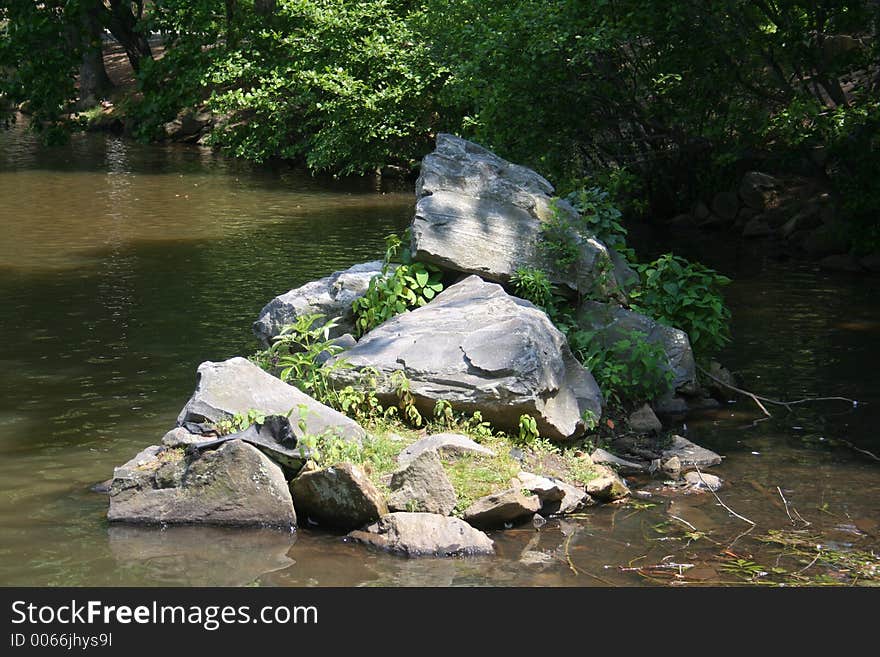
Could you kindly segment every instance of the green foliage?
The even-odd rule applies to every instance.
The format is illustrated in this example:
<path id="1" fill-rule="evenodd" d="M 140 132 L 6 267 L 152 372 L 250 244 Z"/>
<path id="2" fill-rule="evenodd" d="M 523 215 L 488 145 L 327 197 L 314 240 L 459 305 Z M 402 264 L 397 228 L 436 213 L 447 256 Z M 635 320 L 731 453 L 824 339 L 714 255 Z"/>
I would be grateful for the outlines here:
<path id="1" fill-rule="evenodd" d="M 422 263 L 405 261 L 396 265 L 392 262 L 399 254 L 402 242 L 397 235 L 389 235 L 386 239 L 387 248 L 381 274 L 372 279 L 365 294 L 354 301 L 353 308 L 356 320 L 355 324 L 358 335 L 363 335 L 394 316 L 412 309 L 426 305 L 431 300 L 443 289 L 440 271 L 436 268 Z"/>
<path id="2" fill-rule="evenodd" d="M 237 413 L 230 417 L 223 418 L 215 423 L 214 427 L 218 433 L 222 436 L 240 432 L 245 430 L 255 423 L 262 423 L 265 419 L 265 414 L 258 410 L 250 409 L 244 413 Z"/>
<path id="3" fill-rule="evenodd" d="M 581 218 L 582 224 L 581 230 L 594 235 L 609 247 L 621 251 L 626 248 L 626 239 L 627 231 L 620 222 L 622 214 L 611 200 L 609 192 L 597 187 L 579 189 L 569 194 L 566 199 L 578 212 Z"/>
<path id="4" fill-rule="evenodd" d="M 420 427 L 423 422 L 423 418 L 416 405 L 415 399 L 411 391 L 411 384 L 403 370 L 397 370 L 391 374 L 391 384 L 397 395 L 398 399 L 398 407 L 404 420 L 413 426 Z"/>
<path id="5" fill-rule="evenodd" d="M 336 359 L 325 367 L 323 357 L 336 355 L 343 350 L 329 338 L 329 333 L 337 324 L 336 318 L 322 323 L 324 316 L 320 314 L 299 315 L 293 324 L 284 326 L 269 348 L 253 356 L 252 360 L 265 369 L 277 372 L 280 379 L 296 387 L 321 402 L 333 406 L 338 405 L 338 395 L 334 389 L 330 379 L 332 371 L 349 366 L 343 359 Z"/>
<path id="6" fill-rule="evenodd" d="M 593 375 L 607 402 L 619 405 L 654 399 L 669 391 L 674 375 L 666 364 L 666 354 L 660 344 L 649 341 L 644 333 L 633 331 L 626 337 L 607 345 L 592 331 L 578 331 L 570 336 L 570 344 L 577 357 Z M 591 418 L 595 428 L 597 418 Z"/>
<path id="7" fill-rule="evenodd" d="M 634 266 L 641 278 L 641 287 L 631 294 L 632 308 L 668 325 L 679 328 L 688 333 L 693 348 L 698 357 L 708 357 L 721 348 L 729 339 L 729 328 L 730 312 L 724 303 L 720 288 L 730 283 L 730 279 L 698 263 L 693 263 L 672 254 L 665 254 L 653 262 Z"/>
<path id="8" fill-rule="evenodd" d="M 540 433 L 535 418 L 528 414 L 524 414 L 520 416 L 518 424 L 518 440 L 520 444 L 527 445 L 531 444 L 540 439 Z"/>
<path id="9" fill-rule="evenodd" d="M 544 271 L 534 268 L 519 268 L 511 278 L 511 282 L 516 295 L 529 301 L 550 314 L 556 305 L 555 288 Z"/>

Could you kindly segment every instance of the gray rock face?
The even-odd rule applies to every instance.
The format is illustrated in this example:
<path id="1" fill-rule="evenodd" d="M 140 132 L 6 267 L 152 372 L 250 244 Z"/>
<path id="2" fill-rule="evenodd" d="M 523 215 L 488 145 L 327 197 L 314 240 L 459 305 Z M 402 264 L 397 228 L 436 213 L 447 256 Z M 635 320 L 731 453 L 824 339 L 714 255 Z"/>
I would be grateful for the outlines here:
<path id="1" fill-rule="evenodd" d="M 484 533 L 472 527 L 460 519 L 433 514 L 421 513 L 398 512 L 384 515 L 381 519 L 364 530 L 350 532 L 349 537 L 360 542 L 400 555 L 410 557 L 428 556 L 437 557 L 446 557 L 488 555 L 494 554 L 494 544 Z"/>
<path id="2" fill-rule="evenodd" d="M 673 374 L 673 389 L 689 391 L 697 389 L 695 360 L 688 336 L 685 332 L 659 323 L 646 316 L 613 304 L 587 301 L 582 304 L 577 316 L 578 325 L 585 329 L 597 332 L 597 338 L 607 345 L 629 336 L 630 332 L 635 331 L 646 334 L 648 342 L 661 345 L 667 356 L 667 365 Z"/>
<path id="3" fill-rule="evenodd" d="M 301 519 L 307 518 L 319 524 L 349 530 L 362 527 L 374 521 L 389 511 L 381 494 L 359 467 L 349 464 L 339 464 L 326 468 L 302 473 L 290 483 L 290 491 Z"/>
<path id="4" fill-rule="evenodd" d="M 399 464 L 404 465 L 412 461 L 420 455 L 428 451 L 435 451 L 444 456 L 456 456 L 471 454 L 492 457 L 496 455 L 493 451 L 475 442 L 463 434 L 447 433 L 440 433 L 431 435 L 421 439 L 401 451 L 397 458 Z"/>
<path id="5" fill-rule="evenodd" d="M 352 302 L 366 293 L 370 280 L 381 273 L 382 265 L 381 260 L 355 265 L 348 269 L 303 285 L 275 298 L 264 307 L 252 328 L 255 335 L 265 348 L 280 332 L 284 325 L 292 323 L 300 316 L 312 314 L 322 314 L 326 320 L 339 317 L 338 325 L 330 331 L 330 337 L 336 337 L 355 331 Z"/>
<path id="6" fill-rule="evenodd" d="M 471 413 L 479 410 L 485 419 L 499 428 L 516 431 L 522 413 L 535 417 L 541 435 L 552 440 L 575 438 L 585 433 L 584 413 L 589 410 L 599 418 L 602 410 L 601 394 L 592 376 L 572 355 L 565 338 L 543 313 L 529 302 L 507 295 L 499 285 L 472 276 L 445 290 L 427 305 L 389 320 L 366 335 L 345 357 L 353 369 L 337 369 L 331 375 L 338 384 L 357 383 L 360 369 L 370 367 L 387 376 L 377 393 L 383 403 L 396 403 L 397 397 L 390 383 L 390 374 L 402 370 L 410 382 L 411 393 L 424 413 L 430 413 L 438 399 L 448 400 L 457 412 Z"/>
<path id="7" fill-rule="evenodd" d="M 281 381 L 244 358 L 237 357 L 218 363 L 208 361 L 199 365 L 195 392 L 179 414 L 177 422 L 212 423 L 239 413 L 246 413 L 251 409 L 260 411 L 266 415 L 290 415 L 292 428 L 297 438 L 303 436 L 299 425 L 300 407 L 304 406 L 307 411 L 305 421 L 307 433 L 317 435 L 329 430 L 346 439 L 359 440 L 365 436 L 364 430 L 356 423 L 342 414 L 318 402 L 296 388 Z"/>
<path id="8" fill-rule="evenodd" d="M 581 254 L 571 271 L 556 271 L 539 248 L 541 225 L 557 211 L 576 218 L 577 212 L 566 201 L 558 201 L 554 209 L 552 197 L 554 189 L 548 181 L 530 169 L 506 161 L 480 146 L 450 134 L 439 134 L 435 151 L 423 159 L 420 176 L 416 184 L 417 205 L 412 227 L 412 252 L 416 259 L 456 271 L 478 275 L 489 280 L 506 283 L 520 267 L 535 267 L 549 271 L 554 282 L 585 294 L 596 293 L 607 295 L 619 291 L 632 273 L 624 263 L 613 261 L 611 250 L 596 239 L 576 239 Z"/>
<path id="9" fill-rule="evenodd" d="M 477 500 L 463 512 L 463 519 L 473 526 L 483 528 L 501 528 L 506 523 L 517 521 L 531 516 L 539 511 L 542 506 L 538 495 L 525 496 L 519 488 L 513 488 L 483 497 Z"/>
<path id="10" fill-rule="evenodd" d="M 647 467 L 640 463 L 633 462 L 619 457 L 601 448 L 597 448 L 591 455 L 592 460 L 594 464 L 607 465 L 613 466 L 621 472 L 625 474 L 638 474 L 646 471 Z"/>
<path id="11" fill-rule="evenodd" d="M 683 468 L 692 467 L 708 467 L 720 464 L 722 460 L 721 456 L 712 451 L 695 444 L 681 436 L 672 435 L 672 445 L 661 453 L 664 460 L 675 456 L 679 458 L 680 464 Z"/>
<path id="12" fill-rule="evenodd" d="M 201 524 L 239 526 L 267 526 L 289 528 L 296 526 L 296 518 L 287 483 L 280 468 L 257 449 L 241 441 L 233 440 L 224 443 L 215 450 L 207 450 L 197 455 L 185 455 L 183 449 L 171 449 L 155 446 L 146 449 L 124 465 L 115 469 L 111 486 L 108 516 L 109 521 L 145 524 Z"/>
<path id="13" fill-rule="evenodd" d="M 773 198 L 775 192 L 779 187 L 779 181 L 773 177 L 763 173 L 762 172 L 749 172 L 744 175 L 739 188 L 739 196 L 746 205 L 748 207 L 758 211 L 763 211 L 769 204 Z"/>
<path id="14" fill-rule="evenodd" d="M 658 432 L 662 431 L 662 424 L 648 404 L 644 404 L 630 415 L 628 419 L 628 423 L 631 429 L 639 433 Z"/>
<path id="15" fill-rule="evenodd" d="M 407 511 L 449 515 L 457 503 L 457 496 L 444 470 L 437 451 L 427 451 L 422 453 L 392 475 L 390 487 L 393 492 L 388 500 L 388 508 L 392 511 Z"/>

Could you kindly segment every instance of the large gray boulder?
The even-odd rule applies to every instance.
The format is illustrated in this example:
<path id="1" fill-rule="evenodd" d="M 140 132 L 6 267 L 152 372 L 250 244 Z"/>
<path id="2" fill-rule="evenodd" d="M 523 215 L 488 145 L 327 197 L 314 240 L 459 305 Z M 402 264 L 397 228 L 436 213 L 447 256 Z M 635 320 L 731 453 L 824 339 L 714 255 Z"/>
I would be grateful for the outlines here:
<path id="1" fill-rule="evenodd" d="M 330 374 L 338 385 L 358 383 L 360 369 L 374 368 L 386 376 L 376 392 L 384 404 L 397 403 L 397 395 L 390 381 L 392 372 L 403 371 L 410 383 L 410 391 L 423 412 L 430 414 L 437 400 L 448 400 L 457 412 L 471 413 L 479 410 L 483 417 L 500 429 L 517 431 L 520 415 L 528 414 L 535 418 L 541 435 L 554 441 L 579 437 L 587 430 L 583 417 L 587 410 L 598 418 L 602 411 L 601 394 L 592 375 L 574 358 L 564 337 L 543 312 L 527 301 L 508 295 L 499 285 L 472 276 L 448 288 L 427 305 L 389 320 L 363 337 L 357 346 L 346 352 L 345 358 L 351 368 L 337 368 Z"/>
<path id="2" fill-rule="evenodd" d="M 566 271 L 556 268 L 540 247 L 543 225 L 556 211 L 570 218 L 578 217 L 576 210 L 566 201 L 553 199 L 554 188 L 548 181 L 530 169 L 504 160 L 481 146 L 449 134 L 438 134 L 435 151 L 424 158 L 416 185 L 417 205 L 411 229 L 413 255 L 418 260 L 463 273 L 476 274 L 488 280 L 506 284 L 519 268 L 538 268 L 550 272 L 552 281 L 584 295 L 595 294 L 605 296 L 619 292 L 632 278 L 632 271 L 612 250 L 595 238 L 582 238 L 572 233 L 569 237 L 578 244 L 579 259 Z"/>
<path id="3" fill-rule="evenodd" d="M 693 393 L 697 387 L 697 380 L 695 360 L 688 335 L 684 331 L 664 325 L 644 315 L 624 308 L 615 304 L 592 301 L 586 301 L 578 308 L 577 323 L 583 329 L 596 332 L 596 338 L 607 346 L 627 337 L 634 331 L 644 334 L 649 342 L 659 344 L 666 354 L 666 367 L 672 372 L 673 378 L 672 383 L 673 389 Z"/>
<path id="4" fill-rule="evenodd" d="M 330 337 L 334 338 L 349 333 L 355 333 L 355 319 L 351 304 L 366 293 L 370 280 L 381 273 L 383 261 L 374 261 L 355 265 L 344 271 L 338 271 L 328 276 L 291 290 L 275 298 L 264 306 L 252 327 L 254 334 L 265 348 L 270 345 L 274 337 L 278 336 L 285 325 L 293 323 L 300 316 L 315 314 L 322 314 L 326 320 L 338 318 L 338 325 L 329 332 Z"/>
<path id="5" fill-rule="evenodd" d="M 303 472 L 290 483 L 290 490 L 296 507 L 301 517 L 322 525 L 348 530 L 359 528 L 374 521 L 388 512 L 383 496 L 358 466 L 343 463 L 317 470 Z"/>
<path id="6" fill-rule="evenodd" d="M 196 452 L 153 446 L 146 449 L 122 466 L 115 469 L 110 491 L 110 504 L 108 515 L 109 521 L 143 524 L 201 524 L 235 526 L 268 526 L 288 529 L 296 526 L 296 516 L 287 483 L 280 467 L 256 448 L 242 441 L 234 440 L 223 443 L 217 449 Z"/>
<path id="7" fill-rule="evenodd" d="M 364 430 L 356 423 L 344 415 L 322 404 L 294 387 L 267 373 L 246 359 L 236 357 L 222 362 L 204 362 L 198 367 L 195 391 L 178 416 L 177 423 L 182 426 L 185 422 L 202 423 L 215 423 L 238 413 L 245 414 L 250 410 L 257 410 L 266 415 L 289 415 L 292 429 L 297 438 L 302 437 L 303 432 L 300 426 L 300 409 L 305 408 L 305 429 L 308 434 L 317 435 L 330 431 L 342 438 L 360 441 L 365 435 Z"/>
<path id="8" fill-rule="evenodd" d="M 388 508 L 392 511 L 407 511 L 431 513 L 446 515 L 451 514 L 458 501 L 453 487 L 445 473 L 440 457 L 436 451 L 425 451 L 393 474 L 389 487 L 393 491 L 388 500 Z"/>
<path id="9" fill-rule="evenodd" d="M 348 535 L 352 539 L 402 556 L 415 557 L 422 556 L 445 557 L 487 555 L 494 554 L 494 543 L 485 534 L 457 518 L 425 513 L 398 512 L 386 515 L 362 531 L 353 531 Z"/>

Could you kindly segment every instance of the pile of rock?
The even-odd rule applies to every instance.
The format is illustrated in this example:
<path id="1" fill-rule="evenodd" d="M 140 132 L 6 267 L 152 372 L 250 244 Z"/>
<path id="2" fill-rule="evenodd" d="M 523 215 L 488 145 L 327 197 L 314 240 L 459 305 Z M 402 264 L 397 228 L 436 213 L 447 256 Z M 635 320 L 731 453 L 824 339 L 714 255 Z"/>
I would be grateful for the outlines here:
<path id="1" fill-rule="evenodd" d="M 634 274 L 619 255 L 596 239 L 572 235 L 580 254 L 570 270 L 560 271 L 540 249 L 541 223 L 556 213 L 575 213 L 571 206 L 553 200 L 553 187 L 535 172 L 506 161 L 475 144 L 450 135 L 438 135 L 436 151 L 425 158 L 416 188 L 418 199 L 412 227 L 412 254 L 419 260 L 442 267 L 448 280 L 459 279 L 425 306 L 393 318 L 355 341 L 352 304 L 383 269 L 380 261 L 357 265 L 283 294 L 266 305 L 252 328 L 264 347 L 299 317 L 318 313 L 338 320 L 333 336 L 345 350 L 346 368 L 325 367 L 336 385 L 366 386 L 366 379 L 380 379 L 376 393 L 383 404 L 396 404 L 399 392 L 390 382 L 401 372 L 406 377 L 414 404 L 428 415 L 440 399 L 450 403 L 457 412 L 478 412 L 495 426 L 515 433 L 522 415 L 534 417 L 541 436 L 561 442 L 579 439 L 602 413 L 602 396 L 591 373 L 573 356 L 564 336 L 540 309 L 503 289 L 520 267 L 541 268 L 574 294 L 598 299 L 581 305 L 576 320 L 603 341 L 614 341 L 635 329 L 663 348 L 675 393 L 692 396 L 697 390 L 694 360 L 687 334 L 621 307 Z M 357 465 L 343 462 L 319 468 L 299 441 L 304 436 L 330 433 L 343 440 L 362 441 L 367 433 L 355 422 L 239 357 L 219 363 L 205 362 L 198 368 L 196 389 L 161 445 L 149 447 L 113 473 L 108 517 L 113 521 L 146 524 L 205 524 L 294 528 L 298 522 L 347 531 L 352 539 L 400 554 L 445 556 L 493 553 L 493 543 L 483 531 L 554 515 L 565 515 L 628 495 L 627 485 L 598 453 L 583 456 L 583 466 L 592 468 L 593 478 L 583 486 L 567 482 L 563 472 L 536 474 L 527 466 L 507 483 L 462 509 L 445 469 L 457 458 L 493 458 L 489 450 L 458 434 L 431 435 L 403 449 L 384 494 Z M 217 424 L 255 411 L 266 418 L 230 436 L 217 436 Z M 649 406 L 630 417 L 631 428 L 654 435 L 663 427 Z M 643 471 L 643 463 L 610 460 L 611 465 Z M 664 458 L 686 459 L 684 446 Z"/>

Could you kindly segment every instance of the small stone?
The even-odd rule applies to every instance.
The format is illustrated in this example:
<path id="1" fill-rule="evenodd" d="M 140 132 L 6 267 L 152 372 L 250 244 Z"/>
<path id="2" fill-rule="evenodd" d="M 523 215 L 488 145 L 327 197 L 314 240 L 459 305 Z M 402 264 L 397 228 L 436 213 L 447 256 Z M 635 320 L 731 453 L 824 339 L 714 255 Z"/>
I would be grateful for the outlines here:
<path id="1" fill-rule="evenodd" d="M 682 467 L 707 467 L 720 464 L 722 460 L 721 456 L 712 451 L 695 444 L 679 435 L 672 435 L 672 445 L 662 452 L 663 459 L 668 459 L 677 456 Z"/>
<path id="2" fill-rule="evenodd" d="M 501 492 L 486 496 L 477 500 L 463 512 L 463 519 L 472 525 L 482 528 L 494 528 L 503 527 L 505 523 L 517 521 L 538 512 L 541 508 L 541 503 L 537 495 L 526 497 L 518 488 L 512 488 Z"/>
<path id="3" fill-rule="evenodd" d="M 440 433 L 431 435 L 421 439 L 403 450 L 397 458 L 399 464 L 404 465 L 410 462 L 426 451 L 435 451 L 445 457 L 469 454 L 494 457 L 495 453 L 491 450 L 475 442 L 463 434 L 447 433 Z"/>
<path id="4" fill-rule="evenodd" d="M 591 455 L 593 463 L 597 464 L 610 465 L 614 466 L 621 472 L 628 474 L 635 474 L 643 472 L 647 469 L 644 465 L 623 459 L 601 448 L 597 448 Z"/>
<path id="5" fill-rule="evenodd" d="M 627 496 L 630 492 L 628 488 L 621 478 L 609 467 L 600 465 L 596 465 L 593 470 L 598 473 L 598 476 L 586 483 L 586 492 L 593 498 L 602 502 L 610 502 Z"/>
<path id="6" fill-rule="evenodd" d="M 721 488 L 723 480 L 715 475 L 692 471 L 686 473 L 684 478 L 691 489 L 697 490 L 710 491 L 714 492 Z"/>
<path id="7" fill-rule="evenodd" d="M 681 460 L 676 456 L 674 456 L 661 463 L 661 469 L 667 474 L 674 477 L 678 477 L 681 470 Z"/>

